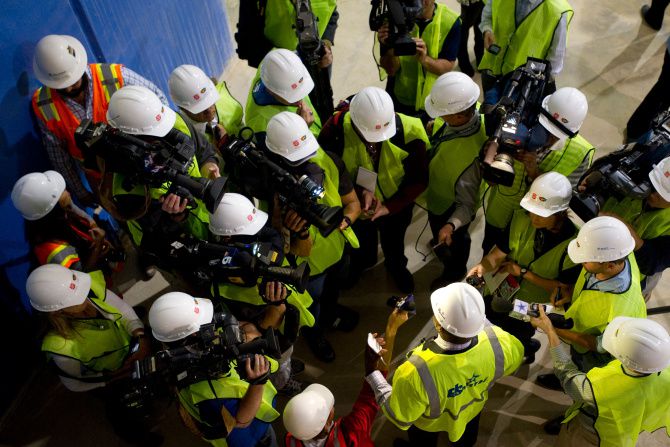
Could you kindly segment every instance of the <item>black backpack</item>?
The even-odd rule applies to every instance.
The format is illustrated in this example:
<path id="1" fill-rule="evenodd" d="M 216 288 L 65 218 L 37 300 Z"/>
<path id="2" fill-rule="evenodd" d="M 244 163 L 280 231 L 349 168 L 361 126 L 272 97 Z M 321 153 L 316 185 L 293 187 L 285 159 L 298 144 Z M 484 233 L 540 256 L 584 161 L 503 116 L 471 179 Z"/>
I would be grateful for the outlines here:
<path id="1" fill-rule="evenodd" d="M 257 68 L 265 55 L 274 47 L 273 43 L 264 36 L 262 32 L 265 25 L 265 8 L 268 0 L 241 0 L 239 3 L 239 17 L 237 27 L 237 31 L 234 36 L 237 43 L 237 53 L 240 59 L 248 60 L 249 66 Z"/>

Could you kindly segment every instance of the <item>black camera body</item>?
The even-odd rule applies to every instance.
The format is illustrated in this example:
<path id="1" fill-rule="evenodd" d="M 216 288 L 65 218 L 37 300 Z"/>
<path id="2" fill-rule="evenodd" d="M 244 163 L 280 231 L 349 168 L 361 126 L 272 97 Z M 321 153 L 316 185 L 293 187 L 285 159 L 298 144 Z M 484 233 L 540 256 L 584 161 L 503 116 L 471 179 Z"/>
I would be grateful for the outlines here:
<path id="1" fill-rule="evenodd" d="M 310 224 L 316 226 L 325 238 L 338 228 L 343 218 L 343 207 L 330 207 L 316 202 L 323 197 L 324 189 L 305 175 L 298 179 L 288 171 L 273 161 L 250 141 L 242 139 L 234 139 L 229 143 L 220 149 L 231 176 L 242 190 L 243 194 L 272 202 L 276 192 L 281 203 L 292 209 Z"/>
<path id="2" fill-rule="evenodd" d="M 412 30 L 417 19 L 423 12 L 422 0 L 371 0 L 371 12 L 369 18 L 369 26 L 372 31 L 378 31 L 384 23 L 388 23 L 389 27 L 389 38 L 387 44 L 393 48 L 395 56 L 408 56 L 416 54 L 416 44 L 409 34 Z"/>
<path id="3" fill-rule="evenodd" d="M 605 202 L 610 196 L 620 200 L 626 197 L 637 199 L 646 199 L 654 190 L 648 176 L 654 165 L 670 155 L 670 111 L 665 111 L 657 116 L 650 132 L 640 141 L 624 145 L 618 150 L 596 160 L 580 180 L 580 184 L 585 183 L 586 190 L 582 192 L 574 191 L 570 204 L 570 209 L 581 219 L 585 222 L 597 216 Z"/>
<path id="4" fill-rule="evenodd" d="M 197 178 L 189 175 L 195 152 L 192 140 L 182 133 L 174 129 L 164 137 L 152 142 L 148 142 L 103 123 L 94 123 L 89 119 L 82 121 L 75 131 L 75 141 L 84 155 L 84 165 L 97 170 L 97 156 L 104 160 L 106 172 L 122 174 L 124 178 L 122 186 L 128 192 L 138 185 L 154 188 L 160 187 L 167 182 L 171 182 L 168 193 L 174 193 L 194 204 L 196 198 L 203 200 L 208 210 L 214 212 L 222 197 L 227 179 L 222 177 L 213 181 L 205 178 Z"/>

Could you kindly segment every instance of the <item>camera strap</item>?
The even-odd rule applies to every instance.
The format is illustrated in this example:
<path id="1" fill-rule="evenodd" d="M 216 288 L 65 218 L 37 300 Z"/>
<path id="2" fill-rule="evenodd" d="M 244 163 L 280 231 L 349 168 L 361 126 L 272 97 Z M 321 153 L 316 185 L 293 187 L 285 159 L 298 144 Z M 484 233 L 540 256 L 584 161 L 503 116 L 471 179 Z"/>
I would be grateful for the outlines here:
<path id="1" fill-rule="evenodd" d="M 579 132 L 574 132 L 570 130 L 562 123 L 555 118 L 546 110 L 542 107 L 539 108 L 541 114 L 546 118 L 554 125 L 557 127 L 570 138 L 574 138 Z"/>

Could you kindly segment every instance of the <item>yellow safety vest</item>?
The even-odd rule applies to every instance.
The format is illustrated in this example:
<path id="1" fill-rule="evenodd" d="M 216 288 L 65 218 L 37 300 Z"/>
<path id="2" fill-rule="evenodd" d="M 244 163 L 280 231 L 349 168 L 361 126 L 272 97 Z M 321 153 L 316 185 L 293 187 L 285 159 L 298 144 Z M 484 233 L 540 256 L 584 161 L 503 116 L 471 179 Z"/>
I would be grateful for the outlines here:
<path id="1" fill-rule="evenodd" d="M 478 132 L 465 137 L 458 137 L 441 142 L 436 146 L 429 149 L 427 154 L 430 158 L 429 169 L 429 180 L 427 188 L 417 199 L 416 203 L 429 210 L 433 214 L 440 215 L 447 211 L 453 204 L 455 200 L 455 186 L 462 174 L 478 156 L 480 150 L 487 138 L 483 124 L 483 115 Z M 433 135 L 437 134 L 445 124 L 439 116 L 435 121 L 433 127 Z"/>
<path id="2" fill-rule="evenodd" d="M 646 318 L 646 307 L 640 286 L 640 275 L 634 255 L 630 254 L 627 258 L 629 263 L 631 281 L 629 289 L 621 293 L 604 292 L 596 290 L 583 290 L 586 280 L 586 269 L 582 270 L 575 286 L 572 297 L 572 302 L 565 314 L 566 319 L 573 318 L 574 324 L 572 330 L 578 333 L 588 334 L 598 336 L 602 334 L 610 321 L 619 316 L 624 316 L 638 318 Z M 580 345 L 572 345 L 578 353 L 584 353 L 588 350 Z"/>
<path id="3" fill-rule="evenodd" d="M 404 168 L 402 162 L 410 153 L 397 146 L 389 139 L 382 142 L 378 170 L 377 187 L 374 193 L 378 200 L 385 201 L 392 197 L 397 191 L 404 177 Z M 366 149 L 365 145 L 354 129 L 349 112 L 345 112 L 342 123 L 344 140 L 344 146 L 342 159 L 352 179 L 356 179 L 358 168 L 361 167 L 376 172 L 373 162 Z M 405 144 L 417 139 L 421 140 L 428 146 L 428 138 L 422 124 L 419 119 L 396 113 L 396 120 L 400 119 L 403 128 Z"/>
<path id="4" fill-rule="evenodd" d="M 515 371 L 521 364 L 524 353 L 523 346 L 516 338 L 496 326 L 487 326 L 476 337 L 476 344 L 465 350 L 457 353 L 443 353 L 433 341 L 426 342 L 408 354 L 409 360 L 398 367 L 394 375 L 391 396 L 382 406 L 382 411 L 389 420 L 401 429 L 406 430 L 412 425 L 429 432 L 447 431 L 452 442 L 460 439 L 468 422 L 481 412 L 488 397 L 489 390 L 498 379 Z"/>
<path id="5" fill-rule="evenodd" d="M 265 19 L 264 34 L 266 38 L 272 42 L 275 47 L 280 48 L 285 48 L 293 51 L 297 49 L 298 41 L 295 28 L 296 16 L 294 1 L 290 0 L 268 0 L 265 9 Z M 312 11 L 317 19 L 317 24 L 319 36 L 321 38 L 336 7 L 336 0 L 310 0 Z"/>
<path id="6" fill-rule="evenodd" d="M 520 202 L 530 186 L 526 179 L 525 166 L 514 158 L 514 165 L 515 177 L 512 186 L 495 185 L 490 188 L 485 199 L 485 217 L 488 224 L 501 229 L 505 228 L 510 221 L 515 210 L 520 209 Z M 567 139 L 562 149 L 550 152 L 539 164 L 539 169 L 543 172 L 553 171 L 568 176 L 581 165 L 584 159 L 588 158 L 590 167 L 595 150 L 592 145 L 581 136 L 578 135 L 571 139 Z"/>
<path id="7" fill-rule="evenodd" d="M 562 14 L 567 13 L 568 26 L 573 15 L 572 7 L 564 0 L 544 0 L 517 26 L 515 17 L 516 5 L 516 0 L 493 0 L 492 7 L 492 28 L 496 43 L 501 48 L 497 55 L 485 51 L 478 70 L 491 70 L 493 75 L 504 75 L 525 64 L 528 57 L 546 59 L 554 37 L 554 32 L 559 25 Z"/>
<path id="8" fill-rule="evenodd" d="M 598 416 L 594 426 L 600 439 L 600 447 L 635 447 L 640 432 L 644 431 L 651 432 L 666 427 L 666 435 L 670 436 L 670 367 L 658 373 L 637 377 L 625 374 L 620 360 L 613 360 L 604 367 L 591 369 L 586 375 L 591 383 L 598 412 Z M 573 404 L 566 413 L 565 423 L 578 414 L 581 405 Z"/>
<path id="9" fill-rule="evenodd" d="M 423 68 L 414 55 L 410 56 L 399 56 L 400 68 L 395 75 L 394 94 L 400 103 L 413 107 L 417 110 L 424 110 L 424 101 L 430 92 L 435 81 L 440 76 Z M 421 37 L 426 44 L 428 58 L 437 59 L 444 42 L 453 25 L 458 20 L 459 15 L 443 4 L 437 4 L 432 21 L 427 25 L 420 35 L 419 28 L 415 23 L 411 33 L 411 37 Z"/>
<path id="10" fill-rule="evenodd" d="M 65 338 L 53 331 L 48 332 L 42 343 L 41 350 L 45 352 L 72 358 L 79 361 L 89 370 L 102 373 L 115 371 L 121 367 L 128 355 L 131 337 L 124 328 L 121 312 L 106 302 L 106 285 L 103 273 L 99 270 L 89 273 L 91 280 L 91 290 L 88 298 L 95 307 L 100 311 L 113 316 L 111 320 L 106 318 L 72 319 L 73 331 L 71 338 Z"/>
<path id="11" fill-rule="evenodd" d="M 221 81 L 216 87 L 221 98 L 215 103 L 217 114 L 218 122 L 225 128 L 228 135 L 237 136 L 239 132 L 244 126 L 243 115 L 244 113 L 243 108 L 239 101 L 232 96 L 225 82 Z M 206 134 L 207 139 L 210 143 L 214 144 L 212 135 Z"/>
<path id="12" fill-rule="evenodd" d="M 328 237 L 324 238 L 315 226 L 311 225 L 309 229 L 310 235 L 313 242 L 309 257 L 298 257 L 298 262 L 309 262 L 311 276 L 317 275 L 336 263 L 341 259 L 345 244 L 348 240 L 357 249 L 359 244 L 358 239 L 350 226 L 343 231 L 337 230 L 333 231 Z M 337 167 L 330 157 L 319 147 L 316 155 L 308 160 L 316 164 L 324 170 L 324 179 L 323 186 L 325 190 L 324 198 L 319 200 L 319 203 L 333 207 L 342 205 L 341 197 L 339 193 L 339 173 Z"/>
<path id="13" fill-rule="evenodd" d="M 510 225 L 509 244 L 510 251 L 508 258 L 525 268 L 541 277 L 548 279 L 557 279 L 561 272 L 577 265 L 567 256 L 567 247 L 569 243 L 577 234 L 576 228 L 571 237 L 560 243 L 536 259 L 534 248 L 536 230 L 531 223 L 526 210 L 520 209 L 515 212 Z M 529 302 L 548 303 L 551 296 L 549 292 L 527 280 L 520 279 L 520 289 L 514 297 Z M 572 225 L 570 221 L 566 220 L 563 225 Z"/>

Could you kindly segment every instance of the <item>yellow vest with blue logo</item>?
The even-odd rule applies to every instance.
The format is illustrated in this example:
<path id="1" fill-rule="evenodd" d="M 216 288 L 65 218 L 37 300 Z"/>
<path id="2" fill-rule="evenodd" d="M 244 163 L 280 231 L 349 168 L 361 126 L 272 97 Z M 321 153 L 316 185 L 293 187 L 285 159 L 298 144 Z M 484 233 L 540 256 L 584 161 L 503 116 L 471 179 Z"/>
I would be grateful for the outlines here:
<path id="1" fill-rule="evenodd" d="M 102 271 L 95 271 L 90 273 L 91 279 L 91 290 L 88 298 L 95 307 L 102 312 L 113 316 L 112 320 L 102 317 L 82 319 L 72 319 L 73 331 L 71 338 L 65 338 L 53 331 L 48 332 L 43 341 L 41 351 L 75 359 L 79 361 L 89 370 L 101 373 L 119 370 L 128 355 L 131 338 L 124 327 L 120 311 L 106 302 L 106 284 Z"/>
<path id="2" fill-rule="evenodd" d="M 222 125 L 225 129 L 227 134 L 233 136 L 237 136 L 239 132 L 244 126 L 243 115 L 244 113 L 242 105 L 231 95 L 225 82 L 221 81 L 216 87 L 221 98 L 215 104 L 217 115 L 218 123 Z M 212 135 L 206 134 L 207 139 L 210 143 L 214 144 Z"/>
<path id="3" fill-rule="evenodd" d="M 626 291 L 619 293 L 606 292 L 595 290 L 583 290 L 586 280 L 586 270 L 582 269 L 573 292 L 571 304 L 565 314 L 566 319 L 572 318 L 574 322 L 573 331 L 580 333 L 598 336 L 602 334 L 607 326 L 615 317 L 622 316 L 637 318 L 647 318 L 646 305 L 640 289 L 640 276 L 634 255 L 630 254 L 627 258 L 630 266 L 631 280 L 630 287 Z M 572 345 L 578 353 L 585 353 L 587 349 L 579 345 Z"/>
<path id="4" fill-rule="evenodd" d="M 480 70 L 491 70 L 493 75 L 504 75 L 525 64 L 528 57 L 546 59 L 552 44 L 555 30 L 559 25 L 562 14 L 567 13 L 568 26 L 573 14 L 572 8 L 566 0 L 544 0 L 517 25 L 515 15 L 517 0 L 492 0 L 492 27 L 496 42 L 500 49 L 497 55 L 485 51 L 478 68 Z"/>
<path id="5" fill-rule="evenodd" d="M 516 338 L 496 326 L 486 326 L 477 336 L 477 343 L 466 350 L 455 353 L 443 353 L 433 341 L 426 342 L 409 353 L 409 360 L 399 366 L 394 375 L 391 395 L 381 408 L 386 417 L 398 427 L 406 431 L 412 424 L 422 430 L 432 432 L 446 431 L 452 443 L 461 438 L 468 422 L 481 412 L 488 397 L 489 391 L 497 380 L 514 372 L 521 364 L 524 353 L 523 346 Z"/>
<path id="6" fill-rule="evenodd" d="M 206 239 L 208 235 L 209 213 L 201 200 L 196 199 L 196 207 L 189 210 L 189 214 L 185 221 L 186 231 L 190 234 L 200 239 Z M 114 173 L 113 180 L 112 193 L 114 197 L 125 195 L 144 195 L 144 187 L 141 185 L 137 185 L 130 191 L 126 191 L 122 186 L 124 178 L 122 174 Z M 140 246 L 143 235 L 143 230 L 136 220 L 128 220 L 127 225 L 136 246 Z M 157 200 L 161 197 L 166 194 L 170 186 L 170 182 L 166 182 L 159 188 L 153 188 L 149 190 L 152 199 Z M 173 127 L 191 138 L 190 130 L 187 125 L 178 113 Z M 194 155 L 193 162 L 189 168 L 188 175 L 195 177 L 201 177 L 199 166 L 197 160 Z"/>
<path id="7" fill-rule="evenodd" d="M 358 245 L 358 240 L 352 229 L 348 226 L 343 232 L 337 229 L 324 239 L 316 226 L 310 225 L 309 230 L 312 241 L 312 248 L 308 257 L 298 257 L 298 263 L 303 261 L 309 263 L 311 276 L 321 273 L 341 259 L 345 244 L 348 240 L 356 249 Z M 323 169 L 324 173 L 324 180 L 323 185 L 325 192 L 323 199 L 319 199 L 319 203 L 332 207 L 343 206 L 339 192 L 339 173 L 337 167 L 330 157 L 319 147 L 316 155 L 309 160 Z"/>
<path id="8" fill-rule="evenodd" d="M 440 215 L 447 211 L 453 204 L 455 200 L 455 187 L 460 177 L 478 156 L 480 149 L 487 138 L 483 124 L 483 117 L 482 115 L 479 131 L 466 137 L 459 137 L 440 142 L 434 147 L 430 147 L 427 154 L 430 158 L 429 169 L 429 180 L 427 188 L 416 200 L 419 205 L 427 209 L 433 214 Z M 433 127 L 433 135 L 435 135 L 446 125 L 442 119 L 438 117 L 435 121 Z"/>
<path id="9" fill-rule="evenodd" d="M 424 101 L 430 92 L 435 81 L 440 76 L 423 68 L 414 55 L 410 56 L 399 56 L 400 68 L 395 75 L 394 94 L 400 103 L 411 106 L 418 110 L 424 110 Z M 419 35 L 419 27 L 415 24 L 410 35 L 416 38 L 420 37 L 425 42 L 428 56 L 433 59 L 438 59 L 439 53 L 448 34 L 454 24 L 458 20 L 459 15 L 443 4 L 436 4 L 434 15 L 432 20 Z"/>
<path id="10" fill-rule="evenodd" d="M 265 9 L 265 24 L 263 32 L 266 38 L 272 42 L 276 48 L 285 48 L 291 50 L 296 50 L 298 43 L 295 27 L 296 19 L 296 12 L 293 0 L 268 0 Z M 317 19 L 317 25 L 320 38 L 323 34 L 336 7 L 336 0 L 310 0 L 312 11 Z"/>
<path id="11" fill-rule="evenodd" d="M 514 211 L 520 208 L 520 202 L 530 186 L 527 182 L 525 168 L 522 163 L 514 158 L 514 165 L 515 177 L 512 186 L 495 185 L 490 187 L 487 194 L 485 205 L 485 217 L 488 224 L 501 229 L 505 228 L 511 219 Z M 567 139 L 562 149 L 550 152 L 539 164 L 539 169 L 543 172 L 555 171 L 567 177 L 582 164 L 583 160 L 588 157 L 590 167 L 595 150 L 592 145 L 581 136 L 578 135 L 571 139 Z"/>
<path id="12" fill-rule="evenodd" d="M 567 255 L 567 247 L 569 243 L 576 235 L 576 230 L 572 236 L 543 254 L 539 258 L 535 258 L 534 248 L 536 229 L 533 227 L 526 211 L 522 209 L 515 212 L 510 225 L 509 244 L 510 252 L 507 257 L 514 261 L 522 267 L 545 279 L 557 279 L 560 273 L 576 265 Z M 543 288 L 525 279 L 520 279 L 520 289 L 514 297 L 529 302 L 548 303 L 550 298 L 550 293 Z M 573 225 L 567 219 L 563 225 Z"/>
<path id="13" fill-rule="evenodd" d="M 389 139 L 382 142 L 378 170 L 375 170 L 372 159 L 366 149 L 365 145 L 354 129 L 349 112 L 345 112 L 342 124 L 343 128 L 344 144 L 342 159 L 352 179 L 356 179 L 358 168 L 361 167 L 378 173 L 375 197 L 383 202 L 392 197 L 398 191 L 405 174 L 402 162 L 410 153 L 397 146 Z M 396 113 L 396 120 L 401 119 L 404 135 L 404 144 L 417 139 L 421 140 L 428 146 L 428 139 L 424 127 L 419 119 Z"/>
<path id="14" fill-rule="evenodd" d="M 636 377 L 625 374 L 620 360 L 614 360 L 602 368 L 593 368 L 586 374 L 591 384 L 598 412 L 594 427 L 598 434 L 601 447 L 635 447 L 640 431 L 652 432 L 665 427 L 666 435 L 670 436 L 670 367 L 657 373 Z M 566 422 L 578 414 L 580 405 L 573 404 L 566 413 Z"/>

